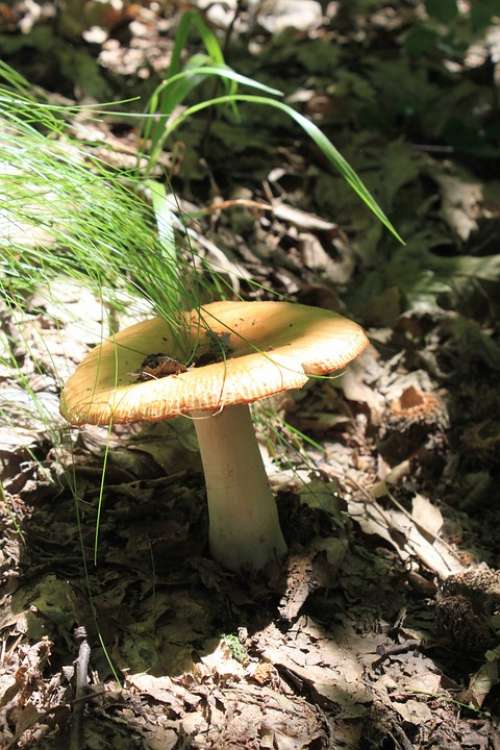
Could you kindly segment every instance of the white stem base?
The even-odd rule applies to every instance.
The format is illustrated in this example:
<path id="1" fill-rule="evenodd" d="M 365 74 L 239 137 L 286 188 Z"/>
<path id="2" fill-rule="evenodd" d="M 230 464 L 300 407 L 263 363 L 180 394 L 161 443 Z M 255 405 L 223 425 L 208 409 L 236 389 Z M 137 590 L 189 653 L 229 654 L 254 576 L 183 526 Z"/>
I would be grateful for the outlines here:
<path id="1" fill-rule="evenodd" d="M 205 476 L 209 515 L 209 534 L 210 546 L 213 557 L 225 567 L 236 571 L 246 567 L 258 570 L 270 561 L 285 555 L 287 548 L 280 527 L 275 500 L 270 488 L 253 428 L 249 407 L 245 404 L 225 408 L 220 414 L 212 416 L 193 414 Z"/>

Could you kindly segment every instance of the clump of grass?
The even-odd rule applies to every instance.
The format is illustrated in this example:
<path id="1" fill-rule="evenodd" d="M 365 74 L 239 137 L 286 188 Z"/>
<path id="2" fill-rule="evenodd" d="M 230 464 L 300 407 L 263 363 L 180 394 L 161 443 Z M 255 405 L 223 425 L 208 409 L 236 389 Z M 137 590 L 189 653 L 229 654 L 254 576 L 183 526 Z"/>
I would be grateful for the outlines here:
<path id="1" fill-rule="evenodd" d="M 280 92 L 239 74 L 226 64 L 222 50 L 215 36 L 196 12 L 190 11 L 181 16 L 167 79 L 153 92 L 142 121 L 142 133 L 147 164 L 144 176 L 140 171 L 140 153 L 134 170 L 112 170 L 100 161 L 82 144 L 69 137 L 65 121 L 79 110 L 75 107 L 63 107 L 36 100 L 24 78 L 0 62 L 0 120 L 3 132 L 0 138 L 0 246 L 2 250 L 1 271 L 11 294 L 22 298 L 29 287 L 58 274 L 83 278 L 113 300 L 113 287 L 125 287 L 132 297 L 147 299 L 174 331 L 182 334 L 181 310 L 198 307 L 206 281 L 206 267 L 199 264 L 196 274 L 186 273 L 185 255 L 176 250 L 172 215 L 163 184 L 148 179 L 168 138 L 190 117 L 209 107 L 228 105 L 237 121 L 239 103 L 245 102 L 278 109 L 294 120 L 313 141 L 380 221 L 399 239 L 399 235 L 355 172 L 316 125 L 276 98 Z M 208 79 L 222 80 L 225 94 L 185 106 L 194 89 Z M 181 57 L 193 27 L 202 40 L 206 53 L 193 54 L 182 67 Z M 237 93 L 239 85 L 261 90 L 259 96 Z M 224 285 L 219 279 L 216 285 L 221 293 Z M 179 114 L 179 104 L 185 109 Z M 150 200 L 144 200 L 145 190 Z"/>
<path id="2" fill-rule="evenodd" d="M 143 137 L 146 143 L 145 152 L 147 159 L 146 170 L 149 174 L 157 163 L 163 147 L 170 137 L 184 122 L 203 110 L 213 107 L 226 106 L 230 108 L 236 128 L 240 117 L 238 103 L 245 103 L 272 108 L 282 112 L 297 124 L 315 144 L 332 167 L 337 170 L 353 190 L 377 218 L 399 242 L 404 243 L 399 234 L 355 171 L 324 133 L 310 120 L 276 97 L 282 97 L 281 92 L 240 74 L 227 65 L 217 38 L 195 11 L 187 11 L 181 18 L 177 32 L 170 66 L 166 78 L 151 95 L 143 125 Z M 224 94 L 193 103 L 189 103 L 190 94 L 201 84 L 210 79 L 221 80 L 225 89 Z M 192 29 L 196 31 L 202 42 L 205 52 L 191 56 L 183 67 L 181 63 L 182 55 Z M 259 90 L 259 95 L 238 93 L 238 84 Z"/>
<path id="3" fill-rule="evenodd" d="M 65 121 L 69 111 L 40 104 L 30 95 L 25 82 L 2 69 L 4 83 L 0 88 L 0 121 L 2 125 L 0 140 L 0 269 L 3 293 L 11 300 L 22 301 L 27 293 L 39 284 L 61 274 L 87 282 L 112 303 L 116 287 L 134 298 L 146 299 L 175 329 L 179 328 L 180 312 L 190 306 L 196 307 L 198 303 L 196 288 L 186 283 L 186 270 L 179 255 L 175 251 L 173 232 L 159 233 L 155 211 L 141 192 L 142 184 L 135 172 L 111 169 L 92 155 L 91 151 L 69 136 Z"/>

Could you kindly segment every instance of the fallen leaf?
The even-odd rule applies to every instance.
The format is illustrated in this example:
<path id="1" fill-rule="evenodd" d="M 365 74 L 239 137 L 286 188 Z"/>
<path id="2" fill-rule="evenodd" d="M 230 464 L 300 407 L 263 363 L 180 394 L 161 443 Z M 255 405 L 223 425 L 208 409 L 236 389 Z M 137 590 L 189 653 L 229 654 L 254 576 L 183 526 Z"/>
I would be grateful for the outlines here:
<path id="1" fill-rule="evenodd" d="M 366 714 L 366 704 L 371 703 L 372 697 L 363 680 L 363 667 L 357 653 L 349 649 L 349 640 L 340 634 L 326 632 L 310 618 L 301 617 L 287 634 L 282 634 L 273 623 L 255 637 L 256 646 L 266 660 L 272 663 L 278 669 L 282 668 L 291 672 L 311 689 L 320 698 L 340 706 L 342 718 L 354 718 Z"/>
<path id="2" fill-rule="evenodd" d="M 395 548 L 403 561 L 415 556 L 428 568 L 444 580 L 451 574 L 463 571 L 464 567 L 441 540 L 436 540 L 432 543 L 419 531 L 414 521 L 402 512 L 390 509 L 383 509 L 375 502 L 365 502 L 349 501 L 348 506 L 351 517 L 358 522 L 364 532 L 370 535 L 376 534 L 385 540 Z"/>
<path id="3" fill-rule="evenodd" d="M 434 174 L 433 177 L 439 185 L 442 203 L 441 210 L 444 218 L 452 230 L 464 241 L 468 239 L 470 234 L 478 228 L 477 220 L 481 214 L 482 188 L 481 183 L 472 180 L 471 178 L 441 174 Z"/>
<path id="4" fill-rule="evenodd" d="M 273 212 L 276 217 L 281 220 L 290 223 L 307 232 L 320 231 L 332 233 L 338 231 L 338 225 L 328 221 L 313 214 L 280 202 L 273 202 Z"/>
<path id="5" fill-rule="evenodd" d="M 315 578 L 313 562 L 314 554 L 309 553 L 305 553 L 300 555 L 292 555 L 287 559 L 286 570 L 286 589 L 278 605 L 278 610 L 280 617 L 289 622 L 295 618 L 308 597 L 314 590 L 318 588 L 318 583 Z"/>
<path id="6" fill-rule="evenodd" d="M 126 676 L 126 684 L 135 687 L 139 692 L 150 696 L 160 702 L 169 705 L 178 715 L 182 715 L 184 708 L 182 701 L 176 696 L 176 691 L 186 690 L 180 686 L 175 686 L 170 677 L 166 676 L 158 677 L 148 674 L 132 674 Z"/>
<path id="7" fill-rule="evenodd" d="M 220 677 L 228 678 L 241 679 L 245 676 L 245 669 L 242 664 L 233 657 L 224 639 L 213 639 L 209 642 L 212 643 L 212 649 L 210 653 L 201 657 L 201 661 L 205 666 L 209 668 L 210 672 Z M 204 648 L 208 648 L 207 642 Z"/>
<path id="8" fill-rule="evenodd" d="M 494 661 L 488 661 L 471 677 L 468 688 L 461 696 L 462 700 L 471 701 L 476 708 L 481 708 L 491 690 L 499 681 L 499 664 L 498 658 Z"/>
<path id="9" fill-rule="evenodd" d="M 17 683 L 15 675 L 11 674 L 0 674 L 0 708 L 1 708 L 11 701 L 20 688 Z"/>
<path id="10" fill-rule="evenodd" d="M 346 398 L 350 400 L 366 404 L 370 411 L 370 416 L 372 423 L 376 425 L 380 424 L 381 419 L 385 406 L 385 401 L 383 396 L 378 392 L 367 384 L 365 380 L 367 376 L 365 365 L 366 361 L 375 358 L 369 350 L 373 347 L 368 347 L 368 350 L 355 360 L 344 373 L 340 379 L 340 386 Z"/>
<path id="11" fill-rule="evenodd" d="M 433 536 L 437 536 L 442 528 L 443 524 L 443 518 L 440 510 L 436 507 L 426 498 L 420 494 L 416 494 L 412 502 L 412 518 L 417 522 L 419 526 Z"/>
<path id="12" fill-rule="evenodd" d="M 392 706 L 405 721 L 420 727 L 421 726 L 429 726 L 433 719 L 434 714 L 427 704 L 423 702 L 415 700 L 409 700 L 404 703 L 393 701 Z"/>

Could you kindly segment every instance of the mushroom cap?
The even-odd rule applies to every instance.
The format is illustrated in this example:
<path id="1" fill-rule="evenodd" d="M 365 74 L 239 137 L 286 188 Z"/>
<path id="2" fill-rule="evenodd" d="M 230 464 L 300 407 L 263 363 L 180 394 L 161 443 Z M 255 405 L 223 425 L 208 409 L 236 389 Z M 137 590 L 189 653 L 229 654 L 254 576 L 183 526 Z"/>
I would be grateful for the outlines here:
<path id="1" fill-rule="evenodd" d="M 141 421 L 157 421 L 193 412 L 218 412 L 225 406 L 252 402 L 292 388 L 302 387 L 310 375 L 319 375 L 342 369 L 364 349 L 368 341 L 361 327 L 348 319 L 327 310 L 286 302 L 241 302 L 223 301 L 211 303 L 185 314 L 186 329 L 184 337 L 174 336 L 168 324 L 160 317 L 133 325 L 105 341 L 89 353 L 66 383 L 61 396 L 61 413 L 72 424 L 102 424 Z M 163 353 L 182 362 L 186 362 L 196 346 L 198 352 L 229 351 L 222 361 L 193 368 L 181 373 L 142 382 L 135 382 L 145 359 L 151 353 Z"/>

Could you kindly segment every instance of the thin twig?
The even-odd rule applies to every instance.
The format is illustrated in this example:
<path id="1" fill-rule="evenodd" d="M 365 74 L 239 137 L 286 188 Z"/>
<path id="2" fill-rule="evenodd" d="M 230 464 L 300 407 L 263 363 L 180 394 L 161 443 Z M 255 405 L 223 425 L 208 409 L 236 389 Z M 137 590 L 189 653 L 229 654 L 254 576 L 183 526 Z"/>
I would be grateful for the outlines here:
<path id="1" fill-rule="evenodd" d="M 83 704 L 80 700 L 86 696 L 88 684 L 88 676 L 89 662 L 91 650 L 87 638 L 86 628 L 82 626 L 75 629 L 75 640 L 80 643 L 79 648 L 78 657 L 76 661 L 76 677 L 75 698 L 76 702 L 73 711 L 70 739 L 70 750 L 80 750 L 81 719 L 83 712 Z"/>
<path id="2" fill-rule="evenodd" d="M 186 218 L 194 218 L 237 206 L 252 208 L 263 211 L 274 211 L 273 207 L 269 204 L 249 199 L 239 198 L 234 199 L 230 199 L 219 202 L 215 202 L 208 206 L 200 209 L 193 213 L 184 214 Z"/>
<path id="3" fill-rule="evenodd" d="M 382 646 L 376 650 L 380 657 L 376 661 L 372 663 L 372 667 L 377 666 L 387 658 L 391 656 L 406 652 L 412 649 L 417 649 L 421 647 L 421 642 L 416 639 L 410 639 L 405 642 L 388 646 Z"/>
<path id="4" fill-rule="evenodd" d="M 400 746 L 404 750 L 414 750 L 414 745 L 410 741 L 402 728 L 395 723 L 393 723 L 391 728 L 396 736 L 396 738 L 390 731 L 389 734 L 395 743 L 395 744 Z"/>

